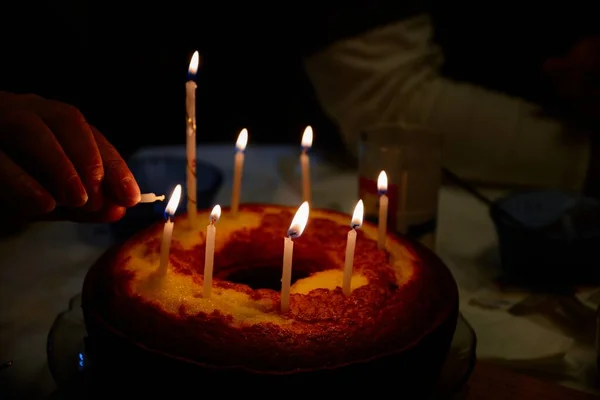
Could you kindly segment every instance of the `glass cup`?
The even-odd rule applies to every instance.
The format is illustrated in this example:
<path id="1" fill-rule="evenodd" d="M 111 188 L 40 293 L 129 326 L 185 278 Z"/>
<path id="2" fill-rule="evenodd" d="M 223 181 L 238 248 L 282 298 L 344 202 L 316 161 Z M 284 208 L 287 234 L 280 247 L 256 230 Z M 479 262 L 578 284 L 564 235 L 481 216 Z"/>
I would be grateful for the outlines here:
<path id="1" fill-rule="evenodd" d="M 393 230 L 420 242 L 434 251 L 439 192 L 442 173 L 442 136 L 418 126 L 402 124 L 396 124 L 378 127 L 361 133 L 359 153 L 359 195 L 363 200 L 365 208 L 365 219 L 374 223 L 378 223 L 379 198 L 377 179 L 380 172 L 384 169 L 388 178 L 388 230 Z"/>

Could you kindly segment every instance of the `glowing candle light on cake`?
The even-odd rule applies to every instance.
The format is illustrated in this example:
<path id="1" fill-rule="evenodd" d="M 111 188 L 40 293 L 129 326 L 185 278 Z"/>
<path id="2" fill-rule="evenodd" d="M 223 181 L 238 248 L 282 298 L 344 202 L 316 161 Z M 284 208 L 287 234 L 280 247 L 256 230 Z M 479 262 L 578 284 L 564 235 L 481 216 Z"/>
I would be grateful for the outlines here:
<path id="1" fill-rule="evenodd" d="M 293 239 L 300 237 L 307 224 L 309 213 L 309 202 L 304 202 L 299 208 L 296 213 L 288 230 L 287 235 L 284 240 L 283 270 L 282 274 L 281 299 L 281 312 L 286 313 L 289 309 L 289 303 L 291 282 L 292 270 L 293 246 L 294 246 Z"/>
<path id="2" fill-rule="evenodd" d="M 302 191 L 303 201 L 311 203 L 311 193 L 310 170 L 310 162 L 308 154 L 308 151 L 312 145 L 313 139 L 313 131 L 311 126 L 307 126 L 304 131 L 301 141 L 302 152 L 300 158 L 301 163 L 302 183 Z"/>
<path id="3" fill-rule="evenodd" d="M 139 202 L 140 203 L 152 203 L 158 201 L 164 201 L 166 195 L 162 195 L 158 196 L 154 193 L 143 193 Z"/>
<path id="4" fill-rule="evenodd" d="M 203 294 L 204 298 L 208 298 L 211 296 L 214 261 L 215 239 L 216 235 L 216 229 L 215 225 L 221 214 L 221 209 L 220 205 L 216 205 L 211 212 L 209 219 L 209 224 L 207 228 L 205 247 L 204 281 L 203 286 Z"/>
<path id="5" fill-rule="evenodd" d="M 385 171 L 381 171 L 378 177 L 377 185 L 380 196 L 379 200 L 378 239 L 378 249 L 385 249 L 387 229 L 388 207 L 389 201 L 387 196 L 388 182 L 387 176 Z"/>
<path id="6" fill-rule="evenodd" d="M 164 227 L 160 251 L 160 258 L 159 271 L 161 274 L 165 274 L 167 270 L 172 236 L 174 225 L 172 218 L 175 213 L 179 203 L 181 195 L 181 185 L 178 184 L 175 188 L 166 206 L 164 214 L 166 221 Z"/>
<path id="7" fill-rule="evenodd" d="M 248 132 L 246 128 L 241 130 L 241 131 L 236 142 L 236 152 L 234 160 L 234 174 L 231 204 L 231 210 L 234 215 L 236 215 L 239 208 L 241 188 L 241 184 L 243 171 L 244 157 L 244 153 L 248 140 Z"/>
<path id="8" fill-rule="evenodd" d="M 347 242 L 345 256 L 345 261 L 342 290 L 345 295 L 350 295 L 351 289 L 351 281 L 353 270 L 353 265 L 357 234 L 356 230 L 362 226 L 364 211 L 364 205 L 362 200 L 359 200 L 355 207 L 351 221 L 351 229 L 348 233 L 347 238 Z"/>
<path id="9" fill-rule="evenodd" d="M 187 178 L 186 182 L 187 204 L 188 215 L 191 223 L 195 221 L 197 207 L 196 172 L 196 101 L 195 92 L 197 87 L 195 79 L 199 63 L 199 52 L 195 51 L 190 62 L 188 72 L 188 80 L 186 83 L 186 112 L 187 116 L 186 141 Z"/>

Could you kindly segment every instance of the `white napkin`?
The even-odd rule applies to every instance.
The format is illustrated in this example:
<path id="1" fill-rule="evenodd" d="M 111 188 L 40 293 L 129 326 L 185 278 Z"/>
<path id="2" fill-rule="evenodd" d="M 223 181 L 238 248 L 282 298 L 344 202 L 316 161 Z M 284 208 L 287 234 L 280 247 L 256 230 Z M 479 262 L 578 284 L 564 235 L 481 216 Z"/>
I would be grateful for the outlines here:
<path id="1" fill-rule="evenodd" d="M 488 360 L 518 369 L 529 369 L 557 373 L 566 373 L 567 366 L 564 361 L 564 357 L 567 351 L 572 348 L 574 341 L 570 338 L 542 326 L 524 317 L 514 316 L 503 310 L 485 310 L 470 306 L 465 306 L 461 311 L 474 329 L 478 337 L 477 356 L 479 360 Z"/>

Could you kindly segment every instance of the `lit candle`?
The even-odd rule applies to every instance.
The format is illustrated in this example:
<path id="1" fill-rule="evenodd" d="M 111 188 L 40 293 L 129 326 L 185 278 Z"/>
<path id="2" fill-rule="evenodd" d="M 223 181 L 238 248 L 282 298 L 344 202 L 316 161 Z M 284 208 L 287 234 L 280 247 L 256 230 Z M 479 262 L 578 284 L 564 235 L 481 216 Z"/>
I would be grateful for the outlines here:
<path id="1" fill-rule="evenodd" d="M 385 171 L 381 171 L 378 177 L 377 185 L 380 196 L 379 200 L 378 239 L 378 249 L 382 250 L 385 249 L 387 230 L 388 206 L 389 201 L 387 196 L 388 180 Z"/>
<path id="2" fill-rule="evenodd" d="M 293 239 L 300 237 L 307 224 L 309 213 L 309 203 L 304 201 L 297 211 L 288 230 L 287 235 L 284 240 L 284 247 L 283 264 L 281 294 L 281 312 L 286 313 L 289 309 L 289 302 L 291 282 L 292 270 L 293 246 Z"/>
<path id="3" fill-rule="evenodd" d="M 302 179 L 302 191 L 303 201 L 311 203 L 311 192 L 310 171 L 310 167 L 309 160 L 308 151 L 312 145 L 313 139 L 313 131 L 311 126 L 307 126 L 304 131 L 301 141 L 302 152 L 300 158 L 301 163 Z"/>
<path id="4" fill-rule="evenodd" d="M 363 220 L 364 208 L 363 201 L 359 200 L 355 207 L 351 222 L 351 229 L 347 236 L 347 241 L 345 257 L 345 261 L 342 290 L 345 295 L 350 295 L 351 289 L 351 281 L 353 270 L 353 264 L 357 233 L 356 230 L 361 227 Z"/>
<path id="5" fill-rule="evenodd" d="M 241 186 L 242 177 L 244 160 L 244 151 L 247 145 L 248 139 L 248 132 L 246 128 L 241 130 L 241 131 L 236 142 L 236 152 L 234 160 L 234 173 L 232 193 L 231 206 L 231 210 L 234 215 L 236 215 L 239 209 Z"/>
<path id="6" fill-rule="evenodd" d="M 209 298 L 212 290 L 212 283 L 214 260 L 215 241 L 216 231 L 215 223 L 217 222 L 221 214 L 221 209 L 220 205 L 216 205 L 211 212 L 207 229 L 205 248 L 204 280 L 203 291 L 204 298 Z"/>
<path id="7" fill-rule="evenodd" d="M 188 80 L 186 83 L 186 111 L 187 117 L 186 142 L 187 178 L 186 182 L 187 204 L 188 217 L 192 224 L 195 220 L 197 207 L 196 170 L 196 100 L 195 93 L 197 86 L 194 80 L 195 79 L 199 63 L 199 52 L 195 51 L 190 62 L 188 72 Z"/>
<path id="8" fill-rule="evenodd" d="M 139 202 L 140 203 L 152 203 L 158 201 L 164 201 L 165 197 L 164 195 L 157 196 L 156 194 L 152 193 L 143 193 L 145 194 L 141 194 L 141 198 Z"/>
<path id="9" fill-rule="evenodd" d="M 166 274 L 168 263 L 174 223 L 172 219 L 175 213 L 179 203 L 181 195 L 181 185 L 178 184 L 175 188 L 166 206 L 164 214 L 166 221 L 164 227 L 160 251 L 160 258 L 159 271 L 162 275 Z"/>

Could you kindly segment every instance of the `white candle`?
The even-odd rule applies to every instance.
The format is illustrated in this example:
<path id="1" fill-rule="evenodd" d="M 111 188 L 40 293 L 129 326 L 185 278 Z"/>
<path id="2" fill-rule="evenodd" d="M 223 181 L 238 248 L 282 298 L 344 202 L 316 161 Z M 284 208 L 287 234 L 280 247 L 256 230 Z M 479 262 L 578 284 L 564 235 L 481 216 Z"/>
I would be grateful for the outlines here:
<path id="1" fill-rule="evenodd" d="M 310 170 L 310 162 L 308 154 L 308 151 L 312 145 L 313 139 L 313 131 L 311 126 L 307 126 L 304 132 L 301 140 L 302 152 L 300 158 L 301 163 L 302 183 L 302 193 L 303 201 L 311 203 L 311 193 Z"/>
<path id="2" fill-rule="evenodd" d="M 281 312 L 284 313 L 288 312 L 289 308 L 289 301 L 291 282 L 292 265 L 293 251 L 294 244 L 292 238 L 287 235 L 284 239 L 284 249 L 283 262 L 281 294 Z"/>
<path id="3" fill-rule="evenodd" d="M 221 209 L 220 205 L 216 205 L 213 209 L 210 215 L 210 220 L 207 229 L 205 245 L 205 256 L 204 273 L 203 294 L 204 298 L 210 298 L 212 289 L 212 282 L 214 262 L 215 239 L 216 233 L 216 229 L 215 225 L 221 214 Z"/>
<path id="4" fill-rule="evenodd" d="M 234 159 L 234 174 L 232 191 L 231 208 L 232 213 L 236 215 L 239 208 L 242 176 L 243 172 L 244 156 L 244 151 L 247 145 L 248 139 L 248 131 L 244 127 L 241 131 L 236 142 L 236 153 Z"/>
<path id="5" fill-rule="evenodd" d="M 165 222 L 164 226 L 161 244 L 160 253 L 160 260 L 159 271 L 161 275 L 165 275 L 167 271 L 169 255 L 170 253 L 170 246 L 172 238 L 172 235 L 174 224 L 169 217 Z"/>
<path id="6" fill-rule="evenodd" d="M 377 184 L 380 196 L 379 200 L 378 239 L 378 249 L 382 250 L 385 249 L 387 232 L 388 205 L 389 201 L 387 195 L 386 195 L 388 187 L 388 180 L 385 171 L 381 171 L 379 175 Z"/>
<path id="7" fill-rule="evenodd" d="M 351 282 L 353 270 L 353 264 L 357 233 L 356 230 L 361 227 L 363 221 L 364 207 L 363 201 L 359 200 L 354 210 L 351 222 L 351 229 L 347 236 L 347 241 L 345 257 L 345 261 L 342 290 L 344 294 L 348 296 L 351 292 Z"/>
<path id="8" fill-rule="evenodd" d="M 172 236 L 174 225 L 172 218 L 175 213 L 181 197 L 181 185 L 178 184 L 175 188 L 165 209 L 165 215 L 166 221 L 164 227 L 160 251 L 160 258 L 159 271 L 163 276 L 167 270 Z"/>
<path id="9" fill-rule="evenodd" d="M 309 202 L 304 202 L 299 208 L 296 213 L 288 230 L 287 235 L 284 240 L 284 247 L 283 264 L 281 294 L 281 312 L 286 313 L 289 309 L 289 303 L 291 282 L 292 270 L 293 246 L 294 246 L 293 239 L 300 237 L 307 224 L 309 213 Z"/>
<path id="10" fill-rule="evenodd" d="M 196 100 L 195 93 L 197 86 L 194 80 L 199 64 L 199 52 L 195 51 L 190 62 L 188 71 L 189 79 L 186 83 L 186 112 L 187 116 L 186 141 L 186 177 L 187 209 L 190 222 L 194 223 L 197 209 L 196 168 Z"/>
<path id="11" fill-rule="evenodd" d="M 158 201 L 164 201 L 165 197 L 164 195 L 157 196 L 156 194 L 152 193 L 143 193 L 145 194 L 141 194 L 141 198 L 139 202 L 140 203 L 152 203 Z"/>

